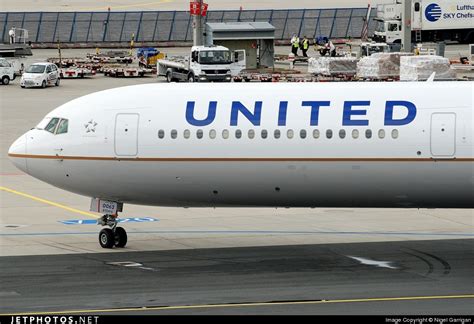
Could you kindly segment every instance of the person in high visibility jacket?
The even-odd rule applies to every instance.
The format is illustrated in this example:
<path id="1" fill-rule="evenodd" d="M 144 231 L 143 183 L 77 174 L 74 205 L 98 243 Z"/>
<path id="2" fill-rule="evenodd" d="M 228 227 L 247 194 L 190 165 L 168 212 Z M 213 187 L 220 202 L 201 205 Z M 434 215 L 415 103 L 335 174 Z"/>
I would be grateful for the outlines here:
<path id="1" fill-rule="evenodd" d="M 304 57 L 308 57 L 307 52 L 309 48 L 309 41 L 305 35 L 302 41 L 301 47 L 303 54 Z"/>
<path id="2" fill-rule="evenodd" d="M 299 46 L 299 37 L 295 34 L 294 34 L 291 40 L 291 44 L 292 48 L 291 51 L 296 57 L 297 55 L 297 54 Z"/>

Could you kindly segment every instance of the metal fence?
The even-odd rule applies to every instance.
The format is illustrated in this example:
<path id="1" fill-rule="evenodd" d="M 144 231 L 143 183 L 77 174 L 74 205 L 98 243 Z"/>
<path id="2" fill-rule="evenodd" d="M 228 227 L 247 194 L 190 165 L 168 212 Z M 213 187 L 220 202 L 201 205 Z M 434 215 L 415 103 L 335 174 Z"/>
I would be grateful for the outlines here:
<path id="1" fill-rule="evenodd" d="M 4 43 L 8 43 L 8 30 L 12 27 L 26 28 L 29 32 L 29 40 L 34 43 L 52 43 L 58 41 L 65 43 L 111 42 L 129 42 L 133 34 L 137 42 L 176 42 L 192 40 L 192 20 L 188 11 L 128 11 L 126 12 L 0 12 L 0 34 Z M 326 36 L 332 38 L 360 37 L 362 28 L 367 12 L 367 8 L 351 8 L 339 9 L 263 10 L 209 11 L 206 18 L 206 22 L 269 21 L 276 29 L 274 37 L 278 40 L 290 39 L 293 34 L 310 37 Z M 369 21 L 369 36 L 373 31 L 373 19 Z M 377 13 L 373 8 L 371 18 Z"/>

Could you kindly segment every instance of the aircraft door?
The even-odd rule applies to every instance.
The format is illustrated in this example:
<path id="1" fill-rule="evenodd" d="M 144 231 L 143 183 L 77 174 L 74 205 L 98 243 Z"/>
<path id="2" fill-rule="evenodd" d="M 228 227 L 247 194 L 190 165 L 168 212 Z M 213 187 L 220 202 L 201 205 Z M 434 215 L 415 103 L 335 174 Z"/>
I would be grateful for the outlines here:
<path id="1" fill-rule="evenodd" d="M 139 114 L 116 114 L 115 133 L 115 152 L 117 156 L 136 156 L 138 153 L 138 136 Z"/>
<path id="2" fill-rule="evenodd" d="M 454 158 L 455 151 L 456 147 L 455 137 L 456 133 L 456 115 L 453 113 L 434 113 L 431 117 L 431 153 L 433 157 L 450 158 Z"/>

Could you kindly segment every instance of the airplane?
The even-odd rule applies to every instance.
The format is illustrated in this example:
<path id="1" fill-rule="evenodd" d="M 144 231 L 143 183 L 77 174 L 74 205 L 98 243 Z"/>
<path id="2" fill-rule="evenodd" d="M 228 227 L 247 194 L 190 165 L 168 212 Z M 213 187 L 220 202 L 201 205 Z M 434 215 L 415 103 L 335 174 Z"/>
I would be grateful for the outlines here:
<path id="1" fill-rule="evenodd" d="M 99 234 L 99 243 L 103 248 L 123 247 L 127 244 L 127 232 L 116 224 L 124 203 L 163 206 L 196 207 L 312 207 L 474 208 L 474 153 L 473 138 L 474 82 L 461 82 L 344 82 L 322 83 L 150 84 L 130 86 L 101 91 L 75 99 L 51 111 L 37 126 L 18 138 L 11 146 L 8 153 L 10 159 L 19 169 L 36 178 L 59 188 L 91 198 L 90 210 L 103 214 L 98 223 L 104 227 Z"/>

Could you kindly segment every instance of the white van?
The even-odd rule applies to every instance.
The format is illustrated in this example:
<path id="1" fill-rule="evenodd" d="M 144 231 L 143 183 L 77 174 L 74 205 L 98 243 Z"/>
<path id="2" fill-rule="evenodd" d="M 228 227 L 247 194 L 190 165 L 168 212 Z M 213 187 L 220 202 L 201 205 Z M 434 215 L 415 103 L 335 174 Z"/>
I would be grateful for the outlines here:
<path id="1" fill-rule="evenodd" d="M 7 60 L 3 58 L 0 58 L 0 82 L 5 85 L 9 85 L 10 81 L 14 80 L 16 76 L 14 71 L 14 67 Z"/>
<path id="2" fill-rule="evenodd" d="M 51 63 L 36 63 L 29 66 L 26 70 L 21 79 L 20 84 L 21 88 L 30 87 L 40 87 L 44 88 L 49 85 L 59 86 L 60 82 L 60 75 L 59 70 L 55 64 Z"/>

